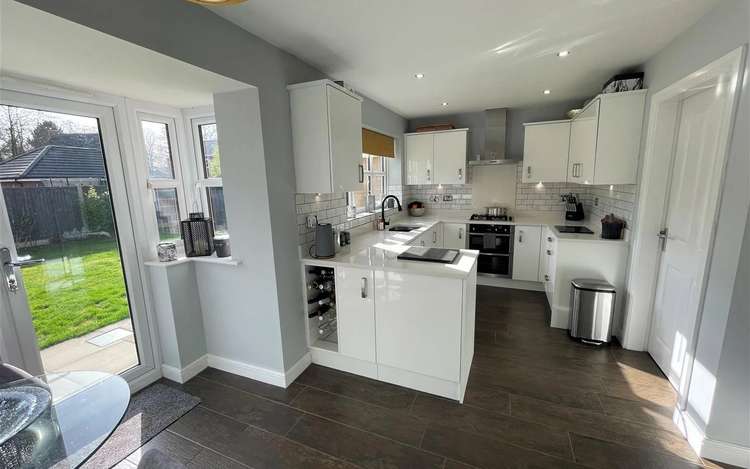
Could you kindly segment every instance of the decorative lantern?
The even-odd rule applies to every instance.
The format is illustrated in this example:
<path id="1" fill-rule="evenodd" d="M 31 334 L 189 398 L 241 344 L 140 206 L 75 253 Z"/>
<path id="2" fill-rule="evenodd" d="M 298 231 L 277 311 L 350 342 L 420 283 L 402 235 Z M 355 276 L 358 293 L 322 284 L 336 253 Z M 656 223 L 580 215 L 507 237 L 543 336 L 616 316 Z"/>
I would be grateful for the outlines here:
<path id="1" fill-rule="evenodd" d="M 181 222 L 181 236 L 183 240 L 185 249 L 185 253 L 187 257 L 210 256 L 214 251 L 214 241 L 213 243 L 214 234 L 213 225 L 211 219 L 205 218 L 203 212 L 193 212 L 189 214 L 189 219 Z"/>

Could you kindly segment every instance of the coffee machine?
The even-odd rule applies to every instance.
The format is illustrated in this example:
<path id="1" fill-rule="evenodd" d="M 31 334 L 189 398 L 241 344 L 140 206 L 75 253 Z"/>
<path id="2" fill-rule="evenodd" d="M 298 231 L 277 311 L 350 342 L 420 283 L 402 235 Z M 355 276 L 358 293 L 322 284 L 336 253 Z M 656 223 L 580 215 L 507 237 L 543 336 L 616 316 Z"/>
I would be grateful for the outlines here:
<path id="1" fill-rule="evenodd" d="M 566 211 L 565 212 L 565 219 L 571 221 L 579 221 L 584 219 L 584 214 L 583 205 L 573 193 L 569 193 L 561 196 L 563 202 L 565 202 Z"/>

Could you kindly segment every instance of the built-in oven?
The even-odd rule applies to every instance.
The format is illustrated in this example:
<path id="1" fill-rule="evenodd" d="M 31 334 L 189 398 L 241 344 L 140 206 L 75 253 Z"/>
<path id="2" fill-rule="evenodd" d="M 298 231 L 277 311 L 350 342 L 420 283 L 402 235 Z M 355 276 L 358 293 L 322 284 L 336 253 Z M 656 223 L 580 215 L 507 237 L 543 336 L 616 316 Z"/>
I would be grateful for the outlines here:
<path id="1" fill-rule="evenodd" d="M 487 224 L 469 224 L 468 248 L 480 251 L 478 262 L 478 273 L 487 276 L 510 278 L 512 274 L 512 265 L 514 230 L 513 225 Z"/>

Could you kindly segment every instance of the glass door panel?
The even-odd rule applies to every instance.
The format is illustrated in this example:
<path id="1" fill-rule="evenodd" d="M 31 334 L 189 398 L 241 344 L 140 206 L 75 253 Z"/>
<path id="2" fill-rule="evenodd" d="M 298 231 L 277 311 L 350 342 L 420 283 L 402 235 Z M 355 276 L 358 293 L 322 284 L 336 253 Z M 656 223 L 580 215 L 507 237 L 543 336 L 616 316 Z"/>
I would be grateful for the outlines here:
<path id="1" fill-rule="evenodd" d="M 104 154 L 99 118 L 7 105 L 0 106 L 0 182 L 5 208 L 0 215 L 7 218 L 13 239 L 0 241 L 17 255 L 15 273 L 19 278 L 19 289 L 9 295 L 24 295 L 35 335 L 20 337 L 19 342 L 34 340 L 45 372 L 92 370 L 121 373 L 141 364 L 135 336 L 128 287 L 109 177 L 108 156 Z"/>

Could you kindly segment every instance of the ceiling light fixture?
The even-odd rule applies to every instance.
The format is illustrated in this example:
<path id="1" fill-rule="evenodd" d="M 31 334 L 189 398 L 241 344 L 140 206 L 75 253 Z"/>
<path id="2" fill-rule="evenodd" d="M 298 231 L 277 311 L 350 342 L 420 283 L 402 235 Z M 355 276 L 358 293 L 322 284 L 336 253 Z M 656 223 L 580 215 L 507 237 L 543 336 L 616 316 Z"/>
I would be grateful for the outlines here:
<path id="1" fill-rule="evenodd" d="M 563 57 L 567 57 L 570 53 L 570 51 L 566 50 L 564 50 L 557 53 L 557 56 L 562 58 Z"/>
<path id="2" fill-rule="evenodd" d="M 220 6 L 238 4 L 248 0 L 187 0 L 190 2 L 202 5 L 211 6 Z"/>
<path id="3" fill-rule="evenodd" d="M 424 74 L 422 73 L 417 73 L 413 75 L 415 76 L 414 77 L 418 79 L 420 79 L 424 78 Z"/>
<path id="4" fill-rule="evenodd" d="M 543 94 L 547 95 L 551 94 L 551 90 L 547 89 L 546 88 L 543 92 Z"/>
<path id="5" fill-rule="evenodd" d="M 443 102 L 440 104 L 444 107 L 448 106 L 448 103 L 447 102 Z"/>

